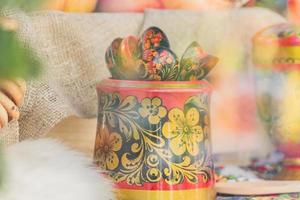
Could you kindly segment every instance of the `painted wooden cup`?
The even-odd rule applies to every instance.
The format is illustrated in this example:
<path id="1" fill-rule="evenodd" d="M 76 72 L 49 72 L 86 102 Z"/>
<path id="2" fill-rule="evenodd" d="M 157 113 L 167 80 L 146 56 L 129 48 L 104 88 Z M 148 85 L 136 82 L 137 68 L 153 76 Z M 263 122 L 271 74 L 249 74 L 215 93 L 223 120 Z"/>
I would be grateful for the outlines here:
<path id="1" fill-rule="evenodd" d="M 210 119 L 209 110 L 211 87 L 207 81 L 182 82 L 170 81 L 135 81 L 106 79 L 97 86 L 99 100 L 98 123 L 94 157 L 95 163 L 106 171 L 106 175 L 114 180 L 117 199 L 122 200 L 180 200 L 184 199 L 195 200 L 205 200 L 214 199 L 214 190 L 213 165 L 210 144 Z"/>
<path id="2" fill-rule="evenodd" d="M 281 24 L 269 27 L 256 34 L 254 38 L 254 51 L 253 51 L 256 75 L 257 100 L 258 110 L 262 121 L 278 150 L 284 153 L 285 157 L 284 162 L 284 167 L 282 171 L 276 178 L 289 180 L 291 179 L 300 180 L 300 26 L 291 24 Z"/>

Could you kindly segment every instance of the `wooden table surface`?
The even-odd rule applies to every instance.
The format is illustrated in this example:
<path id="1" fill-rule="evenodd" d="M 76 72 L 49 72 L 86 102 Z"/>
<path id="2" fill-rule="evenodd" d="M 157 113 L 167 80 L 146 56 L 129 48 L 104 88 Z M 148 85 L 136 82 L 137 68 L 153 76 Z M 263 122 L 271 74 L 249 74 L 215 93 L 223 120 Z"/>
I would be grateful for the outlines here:
<path id="1" fill-rule="evenodd" d="M 82 152 L 90 157 L 92 157 L 94 148 L 94 144 L 96 132 L 96 129 L 97 119 L 83 119 L 75 117 L 69 117 L 61 122 L 53 128 L 50 132 L 46 137 L 49 138 L 53 138 L 57 139 L 61 141 L 71 148 L 79 151 Z"/>
<path id="2" fill-rule="evenodd" d="M 49 138 L 53 138 L 57 139 L 61 141 L 71 148 L 82 152 L 91 158 L 93 156 L 94 144 L 96 133 L 97 118 L 91 119 L 84 119 L 76 117 L 69 117 L 61 122 L 53 128 L 50 132 L 46 137 Z M 230 152 L 229 154 L 224 154 L 222 163 L 233 163 L 237 164 L 238 163 L 243 165 L 249 161 L 248 159 L 249 155 L 246 153 L 238 154 L 234 153 L 233 156 Z"/>

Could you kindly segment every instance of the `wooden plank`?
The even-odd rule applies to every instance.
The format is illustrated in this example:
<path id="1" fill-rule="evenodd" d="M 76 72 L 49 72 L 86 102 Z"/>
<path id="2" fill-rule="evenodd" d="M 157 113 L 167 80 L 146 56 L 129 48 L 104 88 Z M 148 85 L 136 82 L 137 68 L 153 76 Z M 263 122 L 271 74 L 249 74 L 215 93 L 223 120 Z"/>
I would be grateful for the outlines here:
<path id="1" fill-rule="evenodd" d="M 251 182 L 238 182 L 234 183 L 230 182 L 224 183 L 216 183 L 216 184 L 215 188 L 217 193 L 235 195 L 266 195 L 275 194 L 292 193 L 296 193 L 300 192 L 300 181 L 255 181 Z"/>
<path id="2" fill-rule="evenodd" d="M 70 117 L 62 121 L 50 131 L 50 133 L 45 137 L 50 138 L 52 138 L 57 139 L 61 141 L 71 148 L 79 151 L 84 153 L 90 157 L 92 157 L 94 148 L 94 144 L 96 132 L 96 128 L 97 120 L 95 119 L 83 119 L 75 117 Z"/>

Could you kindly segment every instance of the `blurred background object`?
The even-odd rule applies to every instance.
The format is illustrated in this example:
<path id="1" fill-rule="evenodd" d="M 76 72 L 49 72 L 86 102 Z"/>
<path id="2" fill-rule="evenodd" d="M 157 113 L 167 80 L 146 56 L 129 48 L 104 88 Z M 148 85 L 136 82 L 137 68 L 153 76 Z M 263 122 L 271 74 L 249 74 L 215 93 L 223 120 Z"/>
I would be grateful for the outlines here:
<path id="1" fill-rule="evenodd" d="M 255 6 L 267 8 L 281 14 L 285 16 L 286 14 L 287 5 L 288 1 L 287 3 L 288 0 L 256 0 Z"/>
<path id="2" fill-rule="evenodd" d="M 203 0 L 146 0 L 99 0 L 97 9 L 95 9 L 99 11 L 112 12 L 124 12 L 128 11 L 135 12 L 143 12 L 146 8 L 167 9 L 181 9 L 198 11 L 208 9 L 219 9 L 217 10 L 224 9 L 233 8 L 247 6 L 253 6 L 255 1 L 256 0 L 209 0 L 211 1 Z"/>
<path id="3" fill-rule="evenodd" d="M 211 1 L 203 0 L 45 0 L 42 5 L 42 9 L 49 10 L 58 10 L 68 12 L 94 12 L 92 11 L 101 12 L 142 12 L 146 9 L 152 8 L 153 9 L 177 9 L 194 10 L 217 9 L 219 10 L 224 9 L 234 8 L 248 6 L 255 6 L 255 0 L 209 0 Z"/>
<path id="4" fill-rule="evenodd" d="M 298 0 L 288 0 L 288 18 L 291 22 L 296 23 L 300 23 L 300 1 Z"/>
<path id="5" fill-rule="evenodd" d="M 300 15 L 296 12 L 299 6 L 299 1 L 295 0 L 208 0 L 210 1 L 204 0 L 44 0 L 42 4 L 41 8 L 47 10 L 58 10 L 68 12 L 143 12 L 147 9 L 178 9 L 198 11 L 209 10 L 220 10 L 236 8 L 247 7 L 262 7 L 270 9 L 285 16 L 287 15 L 287 7 L 292 11 L 288 14 L 294 17 Z M 33 5 L 35 3 L 30 3 Z"/>
<path id="6" fill-rule="evenodd" d="M 43 9 L 48 10 L 58 10 L 68 12 L 93 12 L 96 6 L 97 2 L 97 0 L 45 0 L 42 6 Z"/>
<path id="7" fill-rule="evenodd" d="M 266 131 L 274 143 L 278 150 L 284 153 L 285 157 L 283 162 L 284 166 L 283 171 L 275 178 L 289 180 L 300 180 L 300 102 L 299 104 L 300 95 L 300 26 L 295 24 L 279 24 L 264 29 L 254 36 L 253 59 L 255 64 L 256 78 L 257 103 L 261 121 L 262 121 Z"/>
<path id="8" fill-rule="evenodd" d="M 288 14 L 290 19 L 299 18 L 299 13 L 298 11 L 300 2 L 296 0 L 208 0 L 210 1 L 204 0 L 44 0 L 41 6 L 42 9 L 47 10 L 56 10 L 68 12 L 143 12 L 147 9 L 178 9 L 198 11 L 209 10 L 220 10 L 236 8 L 247 7 L 260 7 L 267 8 L 281 14 L 285 16 L 287 15 L 287 9 L 289 10 Z M 34 2 L 29 5 L 36 5 Z"/>

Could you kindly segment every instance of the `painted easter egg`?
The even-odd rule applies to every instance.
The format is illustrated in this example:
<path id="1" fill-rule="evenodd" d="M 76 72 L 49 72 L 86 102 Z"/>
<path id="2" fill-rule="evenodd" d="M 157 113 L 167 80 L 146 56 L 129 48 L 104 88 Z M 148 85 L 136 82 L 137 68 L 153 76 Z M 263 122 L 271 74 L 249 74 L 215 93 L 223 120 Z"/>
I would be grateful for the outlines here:
<path id="1" fill-rule="evenodd" d="M 179 80 L 187 81 L 190 80 L 200 80 L 204 78 L 218 62 L 218 58 L 215 57 L 207 54 L 200 46 L 197 42 L 193 42 L 192 44 L 188 46 L 188 47 L 184 53 L 180 61 L 180 71 Z"/>
<path id="2" fill-rule="evenodd" d="M 164 6 L 161 0 L 99 0 L 98 2 L 98 6 L 97 10 L 101 12 L 145 12 L 143 11 L 147 8 L 151 8 L 160 9 L 164 8 Z"/>
<path id="3" fill-rule="evenodd" d="M 134 36 L 129 36 L 125 38 L 124 38 L 120 44 L 119 50 L 120 60 L 120 72 L 122 75 L 123 79 L 136 79 L 138 78 L 139 68 L 141 62 L 140 57 L 140 52 L 138 46 L 138 40 L 139 39 Z"/>
<path id="4" fill-rule="evenodd" d="M 105 55 L 105 59 L 107 67 L 109 70 L 112 76 L 112 78 L 117 79 L 121 78 L 121 74 L 119 73 L 120 69 L 119 68 L 121 63 L 119 53 L 120 45 L 122 41 L 122 38 L 116 38 L 111 44 L 106 51 Z"/>
<path id="5" fill-rule="evenodd" d="M 178 75 L 179 70 L 177 58 L 175 54 L 169 49 L 164 47 L 157 47 L 157 48 L 145 50 L 142 55 L 142 59 L 144 64 L 144 75 L 140 78 L 144 79 L 149 80 L 176 80 Z"/>
<path id="6" fill-rule="evenodd" d="M 146 50 L 155 48 L 160 47 L 170 48 L 169 40 L 168 39 L 165 33 L 160 29 L 156 27 L 151 27 L 144 31 L 139 41 L 139 46 L 141 50 Z"/>
<path id="7" fill-rule="evenodd" d="M 127 70 L 131 70 L 134 68 L 135 68 L 136 61 L 139 57 L 138 43 L 138 39 L 134 36 L 129 36 L 125 38 L 124 38 L 121 43 L 120 46 L 120 54 L 122 67 Z"/>
<path id="8" fill-rule="evenodd" d="M 46 0 L 43 5 L 42 4 L 43 9 L 52 10 L 58 10 L 68 12 L 91 12 L 95 10 L 97 2 L 97 0 Z"/>

